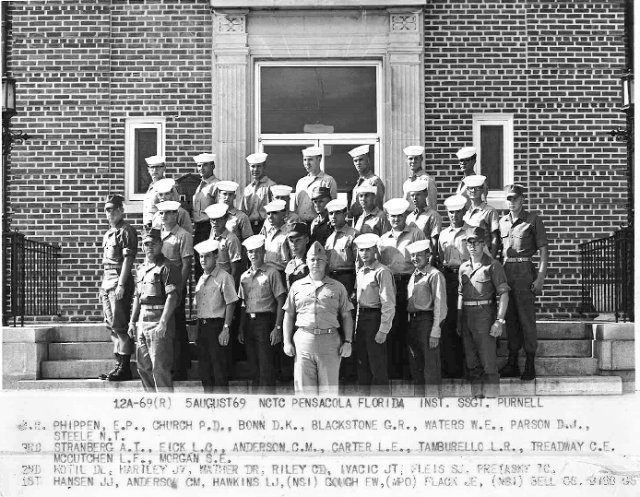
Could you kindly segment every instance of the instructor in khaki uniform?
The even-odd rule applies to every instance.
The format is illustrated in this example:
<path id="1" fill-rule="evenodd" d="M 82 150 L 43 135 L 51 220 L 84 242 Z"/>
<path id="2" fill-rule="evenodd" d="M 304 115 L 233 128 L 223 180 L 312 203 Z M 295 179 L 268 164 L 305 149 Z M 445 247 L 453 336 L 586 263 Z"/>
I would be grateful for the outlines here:
<path id="1" fill-rule="evenodd" d="M 116 358 L 115 367 L 107 373 L 100 375 L 100 379 L 105 379 L 111 381 L 122 381 L 131 379 L 130 362 L 130 357 L 134 350 L 133 342 L 127 333 L 127 326 L 134 290 L 134 281 L 131 271 L 137 251 L 138 239 L 135 229 L 129 224 L 123 220 L 123 197 L 119 195 L 113 195 L 105 202 L 105 211 L 110 227 L 103 237 L 103 279 L 99 295 L 102 303 L 104 319 L 114 345 L 114 354 Z"/>
<path id="2" fill-rule="evenodd" d="M 532 381 L 536 376 L 534 360 L 537 347 L 535 297 L 542 292 L 547 269 L 548 253 L 548 244 L 544 225 L 539 216 L 524 209 L 525 191 L 521 185 L 510 185 L 505 188 L 509 212 L 501 218 L 499 224 L 503 247 L 503 262 L 508 284 L 511 289 L 509 295 L 509 304 L 505 318 L 506 322 L 509 355 L 507 364 L 499 371 L 502 377 L 520 377 L 518 362 L 518 351 L 524 346 L 526 356 L 525 369 L 521 377 L 522 381 Z M 540 255 L 540 265 L 537 272 L 531 258 L 539 251 Z"/>

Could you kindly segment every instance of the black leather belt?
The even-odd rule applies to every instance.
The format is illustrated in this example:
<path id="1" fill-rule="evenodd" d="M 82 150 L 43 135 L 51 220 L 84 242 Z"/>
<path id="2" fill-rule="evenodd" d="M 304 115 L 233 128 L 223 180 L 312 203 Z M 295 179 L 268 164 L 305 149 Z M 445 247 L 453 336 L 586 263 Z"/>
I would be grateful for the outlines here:
<path id="1" fill-rule="evenodd" d="M 199 318 L 198 321 L 199 324 L 203 325 L 212 324 L 217 321 L 222 321 L 225 319 L 223 318 Z"/>
<path id="2" fill-rule="evenodd" d="M 353 274 L 355 275 L 355 267 L 354 269 L 348 268 L 344 268 L 342 269 L 338 269 L 329 271 L 329 274 L 332 275 Z"/>
<path id="3" fill-rule="evenodd" d="M 378 308 L 360 307 L 359 306 L 358 311 L 360 314 L 367 313 L 380 313 L 382 309 Z"/>
<path id="4" fill-rule="evenodd" d="M 409 312 L 408 314 L 410 319 L 415 319 L 419 317 L 425 316 L 429 316 L 433 315 L 433 311 L 418 311 L 414 312 Z"/>
<path id="5" fill-rule="evenodd" d="M 459 267 L 455 267 L 443 266 L 443 272 L 459 274 Z"/>
<path id="6" fill-rule="evenodd" d="M 247 316 L 251 319 L 256 319 L 262 317 L 270 316 L 274 314 L 273 312 L 261 312 L 253 313 L 247 312 Z"/>

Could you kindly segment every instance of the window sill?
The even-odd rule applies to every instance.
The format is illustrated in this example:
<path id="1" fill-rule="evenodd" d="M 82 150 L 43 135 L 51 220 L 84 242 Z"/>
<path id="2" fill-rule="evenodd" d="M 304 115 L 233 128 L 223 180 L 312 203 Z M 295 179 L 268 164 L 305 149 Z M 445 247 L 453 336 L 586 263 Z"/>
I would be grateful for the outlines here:
<path id="1" fill-rule="evenodd" d="M 380 8 L 415 7 L 422 7 L 426 6 L 426 0 L 247 0 L 243 1 L 233 0 L 210 0 L 210 6 L 214 9 L 240 9 L 244 8 L 257 9 L 319 9 L 376 8 Z"/>

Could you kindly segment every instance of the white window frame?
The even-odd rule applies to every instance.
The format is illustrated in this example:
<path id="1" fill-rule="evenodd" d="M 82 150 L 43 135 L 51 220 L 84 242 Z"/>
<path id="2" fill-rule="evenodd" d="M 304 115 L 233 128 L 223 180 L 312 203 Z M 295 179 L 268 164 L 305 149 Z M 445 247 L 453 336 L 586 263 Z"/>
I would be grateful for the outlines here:
<path id="1" fill-rule="evenodd" d="M 383 97 L 384 89 L 382 60 L 343 59 L 339 60 L 313 60 L 295 60 L 255 61 L 254 110 L 254 125 L 255 149 L 263 151 L 264 145 L 292 145 L 311 142 L 316 146 L 351 143 L 355 146 L 369 144 L 375 147 L 373 171 L 384 181 L 384 172 L 381 166 L 381 157 L 384 152 L 383 147 L 384 126 L 383 111 Z M 260 71 L 262 67 L 318 67 L 323 66 L 376 67 L 376 133 L 309 133 L 283 134 L 261 133 L 261 78 Z M 325 170 L 324 159 L 321 163 L 321 170 Z"/>
<path id="2" fill-rule="evenodd" d="M 503 185 L 513 184 L 514 178 L 514 115 L 505 113 L 484 113 L 482 114 L 473 114 L 473 143 L 477 150 L 476 172 L 482 175 L 481 152 L 481 127 L 487 125 L 495 126 L 498 125 L 503 127 Z M 489 190 L 487 199 L 487 203 L 498 209 L 504 209 L 507 207 L 506 202 L 506 193 L 502 190 Z"/>
<path id="3" fill-rule="evenodd" d="M 135 177 L 136 174 L 134 161 L 135 157 L 135 131 L 138 129 L 156 129 L 158 138 L 156 150 L 156 155 L 165 155 L 166 133 L 166 119 L 160 116 L 152 117 L 130 117 L 126 119 L 125 124 L 125 203 L 133 207 L 130 211 L 135 212 L 142 212 L 142 203 L 144 199 L 144 193 L 134 193 Z"/>

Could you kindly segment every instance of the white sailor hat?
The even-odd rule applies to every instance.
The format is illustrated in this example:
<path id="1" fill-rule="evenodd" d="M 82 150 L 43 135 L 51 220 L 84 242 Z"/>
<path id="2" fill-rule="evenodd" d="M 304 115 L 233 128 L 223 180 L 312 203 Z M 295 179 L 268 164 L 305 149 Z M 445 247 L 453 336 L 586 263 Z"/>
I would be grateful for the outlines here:
<path id="1" fill-rule="evenodd" d="M 220 181 L 215 184 L 217 189 L 221 191 L 227 192 L 236 193 L 239 186 L 239 184 L 233 181 L 228 181 L 224 180 L 226 181 Z"/>
<path id="2" fill-rule="evenodd" d="M 177 211 L 181 204 L 177 201 L 163 201 L 156 204 L 157 209 L 161 212 L 172 211 Z"/>
<path id="3" fill-rule="evenodd" d="M 158 193 L 168 193 L 172 191 L 176 184 L 174 178 L 163 178 L 154 183 L 154 190 Z"/>
<path id="4" fill-rule="evenodd" d="M 193 247 L 199 254 L 203 255 L 212 252 L 218 251 L 219 247 L 219 242 L 214 239 L 208 239 L 204 241 L 197 244 Z"/>
<path id="5" fill-rule="evenodd" d="M 482 175 L 470 175 L 465 177 L 462 181 L 466 187 L 478 187 L 482 186 L 485 182 L 486 180 L 486 176 Z"/>
<path id="6" fill-rule="evenodd" d="M 367 233 L 358 236 L 354 239 L 354 243 L 355 243 L 358 249 L 363 249 L 370 248 L 376 246 L 380 238 L 379 236 L 374 233 Z"/>
<path id="7" fill-rule="evenodd" d="M 287 205 L 286 201 L 277 199 L 267 203 L 264 207 L 267 213 L 284 211 L 285 210 Z"/>
<path id="8" fill-rule="evenodd" d="M 373 194 L 377 194 L 377 187 L 373 185 L 367 184 L 363 184 L 356 188 L 356 193 L 357 195 L 361 194 L 365 194 L 369 193 Z"/>
<path id="9" fill-rule="evenodd" d="M 403 151 L 405 155 L 409 157 L 416 156 L 422 156 L 424 152 L 425 148 L 422 146 L 415 145 L 417 146 L 409 146 L 404 148 Z"/>
<path id="10" fill-rule="evenodd" d="M 286 196 L 290 195 L 293 189 L 291 186 L 285 185 L 274 185 L 270 187 L 270 188 L 272 195 L 276 197 Z"/>
<path id="11" fill-rule="evenodd" d="M 421 192 L 427 190 L 429 184 L 427 180 L 421 179 L 417 179 L 408 183 L 406 187 L 406 193 Z"/>
<path id="12" fill-rule="evenodd" d="M 323 149 L 319 147 L 314 146 L 303 149 L 302 152 L 303 157 L 307 157 L 322 156 L 323 154 Z"/>
<path id="13" fill-rule="evenodd" d="M 227 213 L 229 206 L 226 204 L 212 204 L 205 209 L 205 214 L 211 219 L 217 219 L 223 217 Z"/>
<path id="14" fill-rule="evenodd" d="M 459 160 L 463 160 L 471 157 L 477 154 L 477 151 L 475 147 L 470 146 L 468 147 L 463 147 L 456 152 L 456 154 Z"/>
<path id="15" fill-rule="evenodd" d="M 354 158 L 364 155 L 368 153 L 370 149 L 370 145 L 361 145 L 363 146 L 359 146 L 352 149 L 348 152 L 351 157 Z"/>
<path id="16" fill-rule="evenodd" d="M 210 153 L 202 153 L 193 157 L 193 160 L 198 164 L 213 162 L 216 160 L 216 154 Z"/>
<path id="17" fill-rule="evenodd" d="M 161 156 L 157 155 L 155 156 L 147 157 L 145 160 L 148 166 L 157 166 L 164 165 L 166 161 L 166 160 L 165 156 Z"/>
<path id="18" fill-rule="evenodd" d="M 345 210 L 347 207 L 347 203 L 345 200 L 339 199 L 334 199 L 327 203 L 326 208 L 329 213 L 333 212 Z"/>
<path id="19" fill-rule="evenodd" d="M 410 204 L 406 199 L 400 198 L 394 198 L 387 201 L 383 206 L 386 211 L 391 215 L 395 215 L 404 214 L 409 208 Z"/>
<path id="20" fill-rule="evenodd" d="M 461 195 L 454 195 L 447 198 L 444 202 L 445 206 L 448 211 L 456 211 L 460 210 L 464 208 L 468 200 L 467 198 Z"/>
<path id="21" fill-rule="evenodd" d="M 247 163 L 251 165 L 252 164 L 258 164 L 265 163 L 267 159 L 268 155 L 268 154 L 260 152 L 256 153 L 253 153 L 247 156 L 246 159 Z"/>
<path id="22" fill-rule="evenodd" d="M 254 250 L 258 248 L 263 247 L 265 243 L 265 236 L 257 234 L 259 235 L 253 235 L 249 237 L 242 243 L 244 247 L 248 250 Z"/>
<path id="23" fill-rule="evenodd" d="M 407 245 L 406 250 L 411 254 L 419 253 L 420 252 L 427 251 L 431 252 L 431 246 L 429 240 L 419 240 Z"/>

